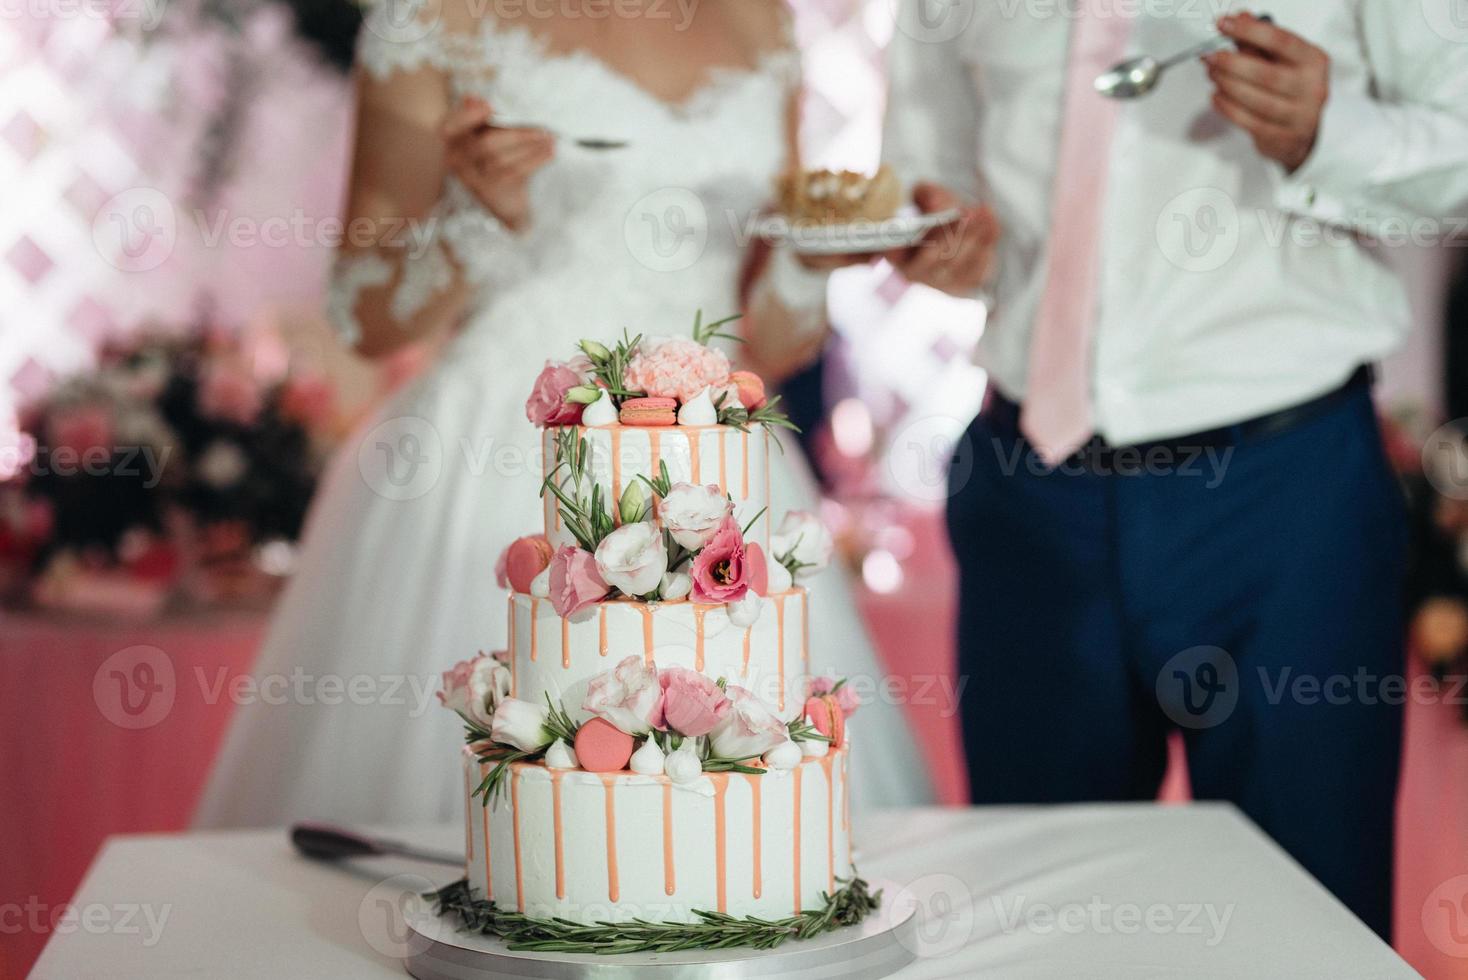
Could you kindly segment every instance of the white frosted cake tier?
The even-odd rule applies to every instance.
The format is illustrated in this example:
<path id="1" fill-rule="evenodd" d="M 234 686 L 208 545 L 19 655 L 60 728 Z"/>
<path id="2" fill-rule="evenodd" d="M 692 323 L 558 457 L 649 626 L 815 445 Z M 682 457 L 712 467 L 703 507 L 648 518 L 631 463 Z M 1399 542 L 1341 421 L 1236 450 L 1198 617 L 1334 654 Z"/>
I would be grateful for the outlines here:
<path id="1" fill-rule="evenodd" d="M 665 461 L 672 483 L 717 484 L 732 498 L 740 528 L 751 524 L 748 539 L 767 547 L 770 530 L 769 497 L 769 464 L 772 438 L 762 425 L 745 432 L 725 425 L 641 427 L 616 424 L 602 427 L 577 427 L 577 432 L 587 440 L 590 457 L 590 475 L 610 501 L 619 501 L 625 488 L 642 476 L 655 477 Z M 544 532 L 554 547 L 575 544 L 575 539 L 563 525 L 554 493 L 543 493 Z M 548 466 L 554 466 L 556 427 L 542 432 L 542 448 Z M 562 473 L 559 481 L 563 486 L 569 476 Z"/>
<path id="2" fill-rule="evenodd" d="M 823 906 L 822 894 L 834 891 L 837 878 L 851 877 L 848 747 L 805 760 L 794 769 L 761 774 L 707 773 L 689 783 L 675 786 L 667 777 L 546 769 L 539 763 L 514 763 L 499 799 L 488 809 L 470 795 L 486 769 L 467 748 L 463 752 L 468 882 L 478 896 L 541 918 L 554 916 L 584 923 L 638 919 L 668 922 L 693 922 L 695 909 L 774 919 Z"/>
<path id="3" fill-rule="evenodd" d="M 805 588 L 799 587 L 761 599 L 761 615 L 752 626 L 740 627 L 730 622 L 727 606 L 682 600 L 652 603 L 622 599 L 601 602 L 568 620 L 558 615 L 548 599 L 513 593 L 509 599 L 509 660 L 512 696 L 543 705 L 547 694 L 578 718 L 590 680 L 634 654 L 659 667 L 687 667 L 748 689 L 788 722 L 801 712 L 810 668 L 809 597 Z"/>

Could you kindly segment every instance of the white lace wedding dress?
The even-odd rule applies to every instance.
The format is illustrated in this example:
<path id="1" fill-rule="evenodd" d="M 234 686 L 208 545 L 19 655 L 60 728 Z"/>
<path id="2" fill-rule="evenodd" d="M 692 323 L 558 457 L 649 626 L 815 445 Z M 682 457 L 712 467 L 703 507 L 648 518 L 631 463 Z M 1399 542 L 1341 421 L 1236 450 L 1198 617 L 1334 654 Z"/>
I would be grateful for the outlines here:
<path id="1" fill-rule="evenodd" d="M 476 33 L 452 37 L 377 21 L 364 30 L 358 58 L 378 79 L 429 64 L 444 72 L 455 97 L 480 94 L 504 117 L 545 123 L 565 134 L 627 138 L 628 148 L 598 153 L 561 142 L 555 160 L 533 177 L 533 228 L 511 236 L 452 180 L 435 217 L 433 246 L 413 262 L 394 303 L 409 315 L 448 275 L 440 249 L 451 248 L 475 290 L 468 319 L 434 367 L 382 408 L 336 457 L 312 510 L 296 575 L 283 598 L 253 674 L 261 693 L 242 699 L 196 820 L 202 826 L 267 825 L 307 818 L 374 824 L 447 821 L 463 806 L 456 753 L 461 727 L 433 698 L 438 673 L 454 662 L 503 645 L 508 623 L 492 566 L 507 542 L 540 527 L 538 438 L 522 408 L 532 382 L 547 357 L 567 357 L 578 339 L 631 332 L 682 333 L 697 308 L 717 317 L 736 310 L 742 237 L 786 158 L 782 107 L 796 74 L 794 51 L 780 47 L 751 70 L 718 70 L 684 105 L 668 105 L 587 53 L 553 54 L 523 27 L 484 21 Z M 868 702 L 853 720 L 862 747 L 852 761 L 858 806 L 925 802 L 931 790 L 898 705 Z M 880 672 L 842 571 L 832 568 L 813 584 L 812 670 L 877 680 Z M 792 442 L 772 480 L 774 512 L 814 506 L 812 483 Z"/>

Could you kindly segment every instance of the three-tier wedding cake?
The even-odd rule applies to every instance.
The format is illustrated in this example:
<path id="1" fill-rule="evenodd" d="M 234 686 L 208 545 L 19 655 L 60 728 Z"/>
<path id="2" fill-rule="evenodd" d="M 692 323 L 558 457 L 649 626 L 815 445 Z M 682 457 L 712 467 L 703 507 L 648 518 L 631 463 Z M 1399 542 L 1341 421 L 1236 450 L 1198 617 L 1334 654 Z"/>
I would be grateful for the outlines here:
<path id="1" fill-rule="evenodd" d="M 775 525 L 768 506 L 773 427 L 789 425 L 755 374 L 733 370 L 713 342 L 724 322 L 705 325 L 699 317 L 690 337 L 628 337 L 611 346 L 585 340 L 571 360 L 547 362 L 526 405 L 530 420 L 542 428 L 544 529 L 508 546 L 496 572 L 508 592 L 508 648 L 458 665 L 446 674 L 441 699 L 465 721 L 466 880 L 439 893 L 440 903 L 470 926 L 529 948 L 605 952 L 734 945 L 768 946 L 860 920 L 876 903 L 852 868 L 846 718 L 856 706 L 850 689 L 834 678 L 810 676 L 809 596 L 802 583 L 830 561 L 831 536 L 813 515 L 794 512 Z"/>

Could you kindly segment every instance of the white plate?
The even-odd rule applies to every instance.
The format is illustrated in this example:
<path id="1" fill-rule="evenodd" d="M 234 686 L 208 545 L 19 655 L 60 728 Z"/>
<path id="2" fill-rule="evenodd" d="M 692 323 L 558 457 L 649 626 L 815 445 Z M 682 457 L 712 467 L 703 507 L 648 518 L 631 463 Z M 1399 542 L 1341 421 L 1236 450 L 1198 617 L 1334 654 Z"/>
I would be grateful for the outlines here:
<path id="1" fill-rule="evenodd" d="M 755 226 L 755 233 L 760 237 L 777 244 L 789 243 L 797 254 L 812 255 L 867 254 L 915 245 L 930 230 L 956 220 L 962 214 L 958 208 L 928 214 L 901 214 L 881 221 L 867 220 L 838 225 L 801 222 L 794 225 L 783 215 L 772 215 L 761 219 Z"/>

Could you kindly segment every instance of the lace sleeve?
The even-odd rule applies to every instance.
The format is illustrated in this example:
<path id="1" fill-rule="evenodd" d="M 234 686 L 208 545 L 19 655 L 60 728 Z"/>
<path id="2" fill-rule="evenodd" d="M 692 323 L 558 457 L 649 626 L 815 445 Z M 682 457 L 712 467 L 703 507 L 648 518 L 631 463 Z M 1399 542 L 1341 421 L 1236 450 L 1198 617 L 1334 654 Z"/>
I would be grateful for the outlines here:
<path id="1" fill-rule="evenodd" d="M 369 0 L 357 42 L 356 59 L 361 68 L 380 81 L 399 71 L 412 71 L 428 67 L 447 70 L 449 59 L 441 14 L 441 4 L 436 0 Z"/>

